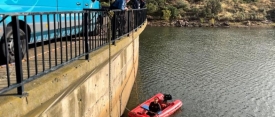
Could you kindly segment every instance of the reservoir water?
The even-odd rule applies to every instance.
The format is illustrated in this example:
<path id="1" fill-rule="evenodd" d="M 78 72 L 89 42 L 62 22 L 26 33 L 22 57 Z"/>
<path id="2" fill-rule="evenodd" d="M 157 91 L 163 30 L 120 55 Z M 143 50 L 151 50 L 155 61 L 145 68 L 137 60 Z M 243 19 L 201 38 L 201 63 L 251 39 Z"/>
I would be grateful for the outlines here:
<path id="1" fill-rule="evenodd" d="M 172 117 L 275 117 L 275 29 L 249 28 L 186 28 L 164 27 L 147 27 L 140 36 L 139 61 L 139 72 L 127 105 L 127 109 L 132 109 L 155 94 L 159 92 L 171 94 L 174 99 L 179 99 L 183 101 L 183 105 L 181 109 L 175 113 Z M 129 112 L 125 109 L 125 113 Z"/>

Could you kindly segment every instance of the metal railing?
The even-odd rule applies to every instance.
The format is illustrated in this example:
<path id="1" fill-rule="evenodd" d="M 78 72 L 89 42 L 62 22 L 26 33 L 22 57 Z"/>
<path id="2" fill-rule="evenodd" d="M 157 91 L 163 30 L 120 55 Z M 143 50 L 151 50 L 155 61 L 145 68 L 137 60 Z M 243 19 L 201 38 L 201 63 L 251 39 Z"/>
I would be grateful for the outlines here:
<path id="1" fill-rule="evenodd" d="M 114 14 L 114 15 L 111 20 L 112 24 L 112 28 L 111 26 L 112 32 L 112 40 L 115 40 L 119 38 L 123 35 L 128 35 L 130 32 L 135 30 L 136 31 L 139 26 L 146 20 L 146 16 L 147 10 L 145 9 L 132 9 L 134 10 L 125 11 L 117 10 L 113 10 Z"/>
<path id="2" fill-rule="evenodd" d="M 4 14 L 0 16 L 0 34 L 2 37 L 0 41 L 0 93 L 1 95 L 8 91 L 17 88 L 17 95 L 24 95 L 24 84 L 32 81 L 73 61 L 85 56 L 85 59 L 89 59 L 89 53 L 98 49 L 110 43 L 109 37 L 114 45 L 115 41 L 123 36 L 129 36 L 130 31 L 135 31 L 143 24 L 146 19 L 146 9 L 129 10 L 127 11 L 116 10 L 110 11 L 106 10 L 84 9 L 83 11 L 73 12 L 57 12 L 10 14 Z"/>

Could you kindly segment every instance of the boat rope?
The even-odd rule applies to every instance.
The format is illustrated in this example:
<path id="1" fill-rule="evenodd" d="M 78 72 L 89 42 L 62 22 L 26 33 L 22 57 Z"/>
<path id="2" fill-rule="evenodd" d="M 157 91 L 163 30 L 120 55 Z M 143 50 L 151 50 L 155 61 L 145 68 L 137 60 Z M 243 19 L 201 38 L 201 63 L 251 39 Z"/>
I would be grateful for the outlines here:
<path id="1" fill-rule="evenodd" d="M 137 77 L 136 71 L 134 66 L 134 73 L 136 81 L 135 79 L 135 81 L 136 95 L 138 103 L 140 103 L 138 92 L 137 88 L 138 90 L 138 85 L 137 82 L 138 84 L 137 79 L 136 75 Z M 132 30 L 132 35 L 133 49 L 133 66 L 135 64 L 134 57 L 134 49 L 135 51 L 134 44 L 134 30 Z M 134 10 L 132 10 L 131 14 L 132 12 L 132 21 L 131 19 L 132 23 L 132 27 L 134 27 L 135 21 L 134 14 Z"/>
<path id="2" fill-rule="evenodd" d="M 136 92 L 137 102 L 140 103 L 140 101 L 138 93 L 138 82 L 136 78 L 135 86 L 136 90 L 135 88 L 136 91 L 134 92 Z"/>
<path id="3" fill-rule="evenodd" d="M 129 111 L 130 112 L 132 111 L 126 107 L 125 106 L 125 110 Z"/>
<path id="4" fill-rule="evenodd" d="M 112 17 L 114 17 L 110 15 L 112 11 L 110 11 L 108 12 L 109 16 L 109 19 L 110 21 L 109 21 L 107 26 L 108 28 L 107 27 L 108 31 L 108 37 L 107 37 L 109 41 L 109 117 L 113 117 L 111 115 L 112 103 L 111 105 L 112 101 L 112 97 L 111 84 L 111 44 L 112 46 L 111 33 L 110 35 L 111 31 L 111 26 L 110 28 L 111 24 L 111 21 Z"/>

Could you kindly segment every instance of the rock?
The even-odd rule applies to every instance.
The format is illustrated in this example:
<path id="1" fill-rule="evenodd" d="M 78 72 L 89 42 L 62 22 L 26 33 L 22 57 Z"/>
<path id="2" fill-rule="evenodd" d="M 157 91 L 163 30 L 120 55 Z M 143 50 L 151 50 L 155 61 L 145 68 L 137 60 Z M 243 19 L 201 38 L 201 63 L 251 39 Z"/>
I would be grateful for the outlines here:
<path id="1" fill-rule="evenodd" d="M 223 22 L 221 25 L 221 26 L 228 27 L 231 25 L 227 22 Z"/>
<path id="2" fill-rule="evenodd" d="M 155 18 L 151 17 L 153 16 L 147 15 L 147 19 L 149 20 L 153 20 Z"/>
<path id="3" fill-rule="evenodd" d="M 184 21 L 182 20 L 177 20 L 175 24 L 176 27 L 181 27 L 185 25 Z"/>
<path id="4" fill-rule="evenodd" d="M 198 27 L 198 25 L 194 22 L 191 23 L 192 27 Z"/>
<path id="5" fill-rule="evenodd" d="M 202 27 L 202 24 L 201 23 L 197 24 L 200 26 L 198 27 Z"/>
<path id="6" fill-rule="evenodd" d="M 262 22 L 262 23 L 267 24 L 271 23 L 271 21 L 269 20 L 265 20 L 263 21 Z"/>
<path id="7" fill-rule="evenodd" d="M 185 27 L 188 27 L 189 23 L 188 21 L 185 21 L 184 24 Z"/>
<path id="8" fill-rule="evenodd" d="M 246 25 L 247 26 L 251 26 L 251 22 L 249 20 L 243 23 Z"/>

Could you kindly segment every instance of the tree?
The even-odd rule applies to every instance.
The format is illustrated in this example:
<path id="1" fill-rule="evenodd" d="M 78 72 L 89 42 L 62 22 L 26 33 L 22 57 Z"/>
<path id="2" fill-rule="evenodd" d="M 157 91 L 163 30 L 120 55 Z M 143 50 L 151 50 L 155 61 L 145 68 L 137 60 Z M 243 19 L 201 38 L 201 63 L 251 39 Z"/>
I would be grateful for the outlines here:
<path id="1" fill-rule="evenodd" d="M 172 18 L 176 18 L 177 17 L 179 13 L 178 14 L 178 9 L 175 7 L 171 6 L 170 5 L 168 9 L 171 11 L 171 16 Z"/>
<path id="2" fill-rule="evenodd" d="M 209 0 L 206 5 L 205 9 L 208 15 L 213 15 L 211 14 L 216 15 L 220 12 L 221 12 L 222 8 L 221 10 L 221 4 L 219 0 Z"/>
<path id="3" fill-rule="evenodd" d="M 147 5 L 148 13 L 153 13 L 157 11 L 158 9 L 158 8 L 155 4 L 151 3 L 150 3 L 148 4 Z"/>

